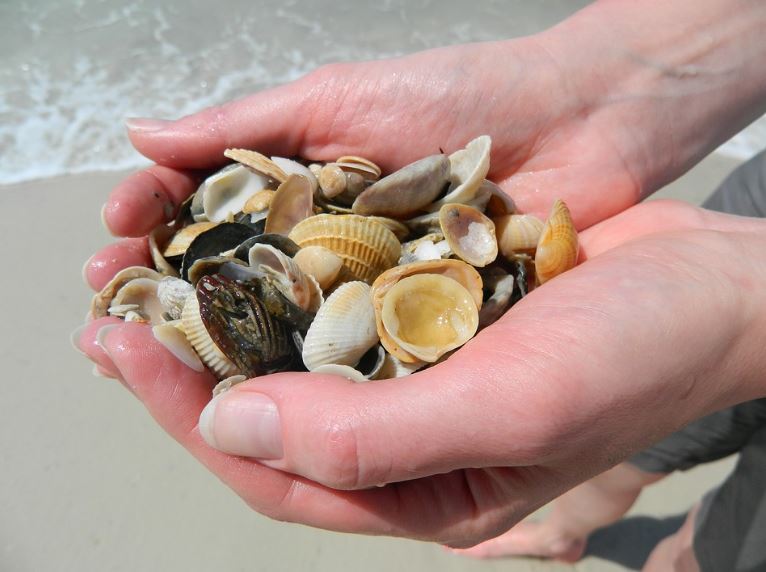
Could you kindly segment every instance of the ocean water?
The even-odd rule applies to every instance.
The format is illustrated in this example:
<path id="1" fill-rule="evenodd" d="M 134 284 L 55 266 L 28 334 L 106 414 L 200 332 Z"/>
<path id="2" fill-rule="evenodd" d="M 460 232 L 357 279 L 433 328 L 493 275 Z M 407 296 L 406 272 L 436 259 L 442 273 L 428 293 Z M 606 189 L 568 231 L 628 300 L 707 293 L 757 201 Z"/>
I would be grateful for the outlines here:
<path id="1" fill-rule="evenodd" d="M 0 0 L 0 184 L 84 172 L 136 168 L 148 163 L 129 146 L 122 122 L 127 116 L 176 117 L 296 78 L 325 63 L 386 57 L 449 44 L 498 39 L 532 33 L 547 28 L 589 2 L 582 0 L 485 0 L 469 2 L 462 0 L 386 0 L 340 3 L 333 0 L 232 0 L 210 1 L 170 0 L 164 2 L 99 0 Z M 745 157 L 766 144 L 766 119 L 722 148 L 724 152 Z"/>

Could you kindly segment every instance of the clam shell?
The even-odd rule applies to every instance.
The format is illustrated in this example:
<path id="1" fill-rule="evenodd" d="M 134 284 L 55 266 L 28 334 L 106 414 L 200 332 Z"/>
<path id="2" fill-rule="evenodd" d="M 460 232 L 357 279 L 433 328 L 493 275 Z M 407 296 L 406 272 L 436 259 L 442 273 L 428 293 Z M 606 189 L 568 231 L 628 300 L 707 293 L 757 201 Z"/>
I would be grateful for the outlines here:
<path id="1" fill-rule="evenodd" d="M 517 215 L 513 214 L 499 217 L 494 220 L 496 228 L 499 249 L 503 256 L 512 261 L 519 254 L 533 254 L 537 246 L 544 225 L 543 221 L 532 215 Z"/>
<path id="2" fill-rule="evenodd" d="M 383 271 L 396 265 L 401 252 L 401 246 L 394 233 L 384 226 L 360 216 L 352 215 L 331 215 L 324 214 L 311 217 L 297 224 L 288 236 L 301 247 L 318 245 L 326 247 L 339 255 L 352 275 L 369 284 Z"/>
<path id="3" fill-rule="evenodd" d="M 481 308 L 483 296 L 483 286 L 481 276 L 472 266 L 460 260 L 452 259 L 444 259 L 410 263 L 395 267 L 381 274 L 372 285 L 372 296 L 376 317 L 376 326 L 382 343 L 387 351 L 404 363 L 413 363 L 419 360 L 415 356 L 402 348 L 392 339 L 384 327 L 382 320 L 382 309 L 385 298 L 390 289 L 400 280 L 406 277 L 423 274 L 434 274 L 446 276 L 458 282 L 470 293 L 477 308 Z"/>
<path id="4" fill-rule="evenodd" d="M 283 169 L 279 167 L 276 163 L 267 157 L 255 151 L 242 149 L 226 149 L 223 155 L 256 171 L 261 174 L 282 183 L 287 179 L 287 175 Z"/>
<path id="5" fill-rule="evenodd" d="M 300 247 L 287 237 L 279 234 L 261 234 L 247 239 L 240 244 L 235 250 L 234 255 L 237 258 L 244 261 L 249 261 L 249 252 L 253 245 L 258 244 L 268 244 L 274 247 L 293 258 L 300 249 Z"/>
<path id="6" fill-rule="evenodd" d="M 240 212 L 249 198 L 256 192 L 266 188 L 269 183 L 268 177 L 254 172 L 241 164 L 234 164 L 207 178 L 197 192 L 200 193 L 204 220 L 215 222 L 224 222 L 230 217 Z M 194 217 L 199 222 L 200 217 Z"/>
<path id="7" fill-rule="evenodd" d="M 498 246 L 495 234 L 495 225 L 491 220 L 479 211 L 471 206 L 459 204 L 446 204 L 439 210 L 439 218 L 442 231 L 453 253 L 473 266 L 482 268 L 496 259 L 498 251 Z"/>
<path id="8" fill-rule="evenodd" d="M 202 362 L 215 374 L 218 379 L 223 379 L 241 373 L 235 364 L 223 353 L 210 336 L 200 316 L 200 308 L 196 292 L 192 292 L 185 302 L 181 320 L 182 326 L 186 336 Z"/>
<path id="9" fill-rule="evenodd" d="M 194 291 L 194 287 L 189 283 L 178 278 L 170 277 L 165 277 L 158 283 L 157 292 L 158 299 L 165 313 L 173 320 L 180 319 L 185 301 L 190 293 Z"/>
<path id="10" fill-rule="evenodd" d="M 198 223 L 194 223 L 182 228 L 172 236 L 165 246 L 162 252 L 164 257 L 170 257 L 183 255 L 196 237 L 200 234 L 214 227 L 218 223 L 210 222 L 202 222 Z"/>
<path id="11" fill-rule="evenodd" d="M 331 199 L 346 191 L 347 181 L 345 172 L 337 165 L 333 163 L 328 163 L 321 168 L 318 178 L 319 186 L 322 191 L 322 195 L 327 199 Z"/>
<path id="12" fill-rule="evenodd" d="M 464 149 L 457 151 L 449 156 L 450 170 L 450 186 L 445 196 L 432 204 L 429 210 L 439 210 L 444 204 L 453 203 L 465 203 L 474 198 L 489 170 L 490 162 L 491 139 L 488 135 L 483 135 L 469 142 Z"/>
<path id="13" fill-rule="evenodd" d="M 166 276 L 170 276 L 177 277 L 179 274 L 175 267 L 168 262 L 165 257 L 164 251 L 169 240 L 172 240 L 174 233 L 173 226 L 162 224 L 153 229 L 148 236 L 150 252 L 155 268 L 160 272 Z"/>
<path id="14" fill-rule="evenodd" d="M 242 212 L 247 214 L 260 213 L 268 210 L 271 202 L 275 193 L 275 191 L 268 189 L 262 189 L 262 190 L 255 192 L 246 202 L 243 206 Z"/>
<path id="15" fill-rule="evenodd" d="M 359 195 L 352 207 L 354 213 L 362 215 L 377 215 L 400 219 L 407 218 L 428 205 L 441 193 L 450 177 L 450 163 L 446 155 L 434 155 L 415 162 L 379 180 Z"/>
<path id="16" fill-rule="evenodd" d="M 265 232 L 284 235 L 288 235 L 294 226 L 301 221 L 313 215 L 313 194 L 309 180 L 304 176 L 292 174 L 278 188 L 271 202 L 265 225 Z"/>
<path id="17" fill-rule="evenodd" d="M 246 225 L 235 223 L 221 223 L 199 234 L 192 242 L 184 254 L 181 267 L 181 278 L 189 280 L 189 269 L 198 259 L 216 256 L 235 248 L 249 238 L 256 234 L 256 230 Z"/>
<path id="18" fill-rule="evenodd" d="M 302 309 L 315 312 L 319 306 L 312 308 L 312 302 L 317 303 L 313 295 L 314 291 L 308 277 L 294 260 L 273 246 L 266 244 L 256 244 L 249 250 L 249 261 L 250 267 L 256 270 L 271 274 L 277 278 L 277 283 L 282 286 L 282 291 L 288 298 Z"/>
<path id="19" fill-rule="evenodd" d="M 194 371 L 200 372 L 204 371 L 204 367 L 193 347 L 184 333 L 178 326 L 177 322 L 168 322 L 152 326 L 153 337 L 160 343 L 178 359 Z"/>
<path id="20" fill-rule="evenodd" d="M 94 319 L 105 317 L 108 315 L 108 309 L 117 292 L 127 283 L 132 280 L 138 278 L 148 278 L 159 282 L 163 277 L 163 275 L 151 269 L 140 266 L 132 266 L 124 269 L 118 272 L 91 300 L 90 312 Z"/>
<path id="21" fill-rule="evenodd" d="M 535 269 L 537 282 L 541 284 L 574 267 L 577 261 L 579 247 L 578 242 L 578 236 L 568 208 L 564 202 L 557 199 L 542 230 L 537 246 L 535 257 Z"/>
<path id="22" fill-rule="evenodd" d="M 302 354 L 304 364 L 311 371 L 322 365 L 333 364 L 352 366 L 356 365 L 364 354 L 378 342 L 374 310 L 370 296 L 370 286 L 360 280 L 343 284 L 326 300 L 319 310 L 304 339 Z"/>
<path id="23" fill-rule="evenodd" d="M 404 221 L 404 224 L 415 234 L 425 234 L 437 231 L 441 232 L 438 209 L 437 211 L 418 216 Z"/>
<path id="24" fill-rule="evenodd" d="M 159 281 L 153 278 L 134 278 L 122 286 L 117 292 L 111 302 L 110 308 L 124 306 L 128 307 L 133 306 L 138 306 L 130 309 L 143 318 L 143 320 L 155 324 L 159 324 L 165 321 L 164 315 L 165 311 L 158 297 L 158 289 Z"/>
<path id="25" fill-rule="evenodd" d="M 317 175 L 313 173 L 311 169 L 296 161 L 286 158 L 276 156 L 272 156 L 272 161 L 280 167 L 288 176 L 292 174 L 302 175 L 308 179 L 311 186 L 312 194 L 316 192 L 318 187 Z"/>
<path id="26" fill-rule="evenodd" d="M 299 250 L 295 255 L 293 259 L 303 272 L 314 277 L 322 290 L 329 288 L 335 281 L 338 276 L 343 265 L 343 259 L 334 252 L 322 246 L 308 246 Z"/>
<path id="27" fill-rule="evenodd" d="M 516 211 L 516 205 L 512 198 L 495 183 L 485 179 L 480 186 L 479 192 L 487 191 L 489 196 L 484 213 L 491 218 L 514 214 Z"/>
<path id="28" fill-rule="evenodd" d="M 358 173 L 368 180 L 376 180 L 380 177 L 382 172 L 379 166 L 373 162 L 365 158 L 357 156 L 341 156 L 335 162 L 345 171 L 350 171 Z"/>
<path id="29" fill-rule="evenodd" d="M 390 337 L 399 347 L 418 359 L 432 363 L 447 352 L 464 344 L 477 332 L 479 320 L 477 306 L 470 292 L 453 279 L 438 274 L 419 274 L 403 278 L 390 288 L 383 300 L 381 315 L 383 326 Z M 386 345 L 386 339 L 381 338 L 381 342 Z M 386 346 L 390 353 L 396 354 Z"/>

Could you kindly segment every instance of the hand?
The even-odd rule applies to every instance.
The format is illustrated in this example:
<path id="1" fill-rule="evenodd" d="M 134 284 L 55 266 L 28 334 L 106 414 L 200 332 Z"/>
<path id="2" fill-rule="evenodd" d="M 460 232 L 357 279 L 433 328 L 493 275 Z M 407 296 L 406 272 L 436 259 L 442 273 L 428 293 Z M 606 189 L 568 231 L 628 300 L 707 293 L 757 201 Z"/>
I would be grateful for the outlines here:
<path id="1" fill-rule="evenodd" d="M 404 379 L 355 384 L 327 375 L 286 373 L 258 378 L 236 386 L 217 401 L 214 417 L 204 433 L 221 449 L 256 458 L 233 457 L 208 447 L 197 424 L 214 382 L 209 374 L 189 371 L 154 340 L 148 327 L 128 322 L 102 334 L 104 350 L 93 342 L 98 329 L 114 319 L 94 321 L 83 334 L 81 344 L 94 361 L 120 377 L 166 430 L 256 510 L 274 518 L 342 531 L 403 536 L 465 546 L 493 537 L 556 496 L 705 413 L 762 394 L 764 303 L 766 224 L 762 221 L 712 213 L 678 203 L 660 201 L 637 206 L 581 234 L 584 263 L 533 292 L 443 363 Z"/>

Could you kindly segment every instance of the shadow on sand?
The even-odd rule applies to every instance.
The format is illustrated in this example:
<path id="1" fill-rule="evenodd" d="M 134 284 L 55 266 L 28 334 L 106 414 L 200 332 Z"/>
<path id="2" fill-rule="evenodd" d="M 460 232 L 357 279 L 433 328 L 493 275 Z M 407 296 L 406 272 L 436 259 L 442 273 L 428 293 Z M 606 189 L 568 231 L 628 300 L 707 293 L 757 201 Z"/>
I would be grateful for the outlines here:
<path id="1" fill-rule="evenodd" d="M 586 551 L 586 556 L 592 556 L 611 561 L 633 570 L 640 570 L 653 549 L 661 540 L 677 531 L 686 519 L 686 513 L 662 519 L 643 516 L 626 518 L 610 526 L 594 532 L 589 539 Z"/>

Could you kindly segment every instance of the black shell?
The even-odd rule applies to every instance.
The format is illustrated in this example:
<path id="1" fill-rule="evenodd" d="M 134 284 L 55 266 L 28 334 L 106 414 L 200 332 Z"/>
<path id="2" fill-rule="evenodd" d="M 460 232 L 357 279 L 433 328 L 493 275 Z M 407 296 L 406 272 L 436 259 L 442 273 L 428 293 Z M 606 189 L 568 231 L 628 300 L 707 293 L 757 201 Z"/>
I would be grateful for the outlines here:
<path id="1" fill-rule="evenodd" d="M 289 257 L 294 257 L 300 248 L 296 243 L 287 237 L 282 235 L 271 233 L 267 233 L 251 237 L 241 243 L 237 248 L 234 254 L 235 257 L 249 263 L 249 250 L 256 244 L 267 244 L 281 251 Z"/>

